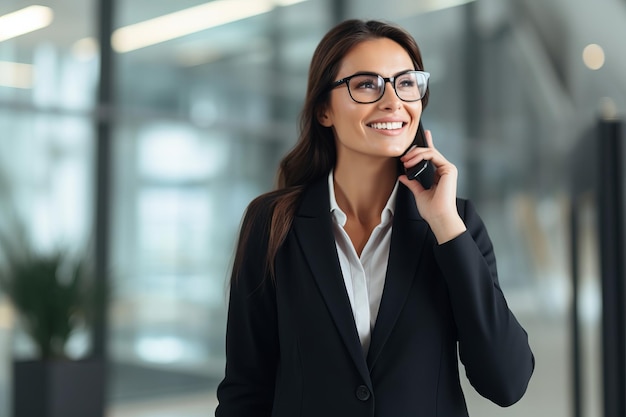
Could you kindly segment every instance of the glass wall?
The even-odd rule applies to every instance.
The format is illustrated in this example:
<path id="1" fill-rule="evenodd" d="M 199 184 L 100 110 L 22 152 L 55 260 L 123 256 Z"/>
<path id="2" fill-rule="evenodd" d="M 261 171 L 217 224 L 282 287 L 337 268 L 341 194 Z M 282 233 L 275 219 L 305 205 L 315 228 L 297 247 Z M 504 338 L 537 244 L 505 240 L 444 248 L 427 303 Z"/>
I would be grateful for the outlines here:
<path id="1" fill-rule="evenodd" d="M 328 2 L 297 2 L 282 6 L 275 2 L 248 2 L 234 22 L 211 27 L 212 16 L 227 13 L 228 4 L 198 0 L 181 3 L 144 1 L 118 2 L 114 33 L 116 94 L 119 117 L 115 124 L 113 165 L 114 181 L 112 256 L 114 294 L 111 310 L 110 355 L 116 364 L 111 395 L 123 411 L 134 400 L 170 392 L 201 393 L 214 408 L 214 389 L 223 374 L 227 277 L 240 218 L 250 199 L 272 187 L 279 157 L 296 141 L 296 122 L 306 86 L 307 67 L 313 48 L 332 18 Z M 115 43 L 116 35 L 137 27 L 132 24 L 169 21 L 175 27 L 193 26 L 196 18 L 201 21 L 195 32 L 165 40 L 147 39 L 147 45 L 136 49 Z M 136 39 L 143 32 L 136 32 L 130 39 Z"/>
<path id="2" fill-rule="evenodd" d="M 0 232 L 12 243 L 24 234 L 28 243 L 37 253 L 47 253 L 59 249 L 75 252 L 82 252 L 91 240 L 94 132 L 92 117 L 98 76 L 98 57 L 93 42 L 81 40 L 95 37 L 94 1 L 64 0 L 60 6 L 35 4 L 23 1 L 6 0 L 0 3 L 0 133 Z M 11 363 L 14 358 L 27 359 L 36 356 L 36 348 L 22 331 L 21 324 L 6 299 L 0 293 L 0 416 L 8 416 L 11 403 Z M 89 351 L 90 341 L 83 327 L 70 338 L 67 351 L 69 357 L 82 357 Z M 74 14 L 85 18 L 71 20 Z"/>
<path id="3" fill-rule="evenodd" d="M 316 44 L 331 25 L 343 17 L 387 19 L 405 26 L 418 40 L 431 81 L 431 97 L 423 118 L 439 149 L 459 168 L 459 194 L 474 200 L 494 242 L 502 286 L 511 308 L 529 332 L 538 365 L 525 398 L 512 408 L 503 410 L 485 401 L 464 381 L 471 415 L 485 416 L 569 415 L 571 411 L 571 335 L 569 325 L 571 294 L 569 263 L 570 156 L 594 122 L 600 109 L 621 112 L 626 102 L 626 87 L 618 82 L 619 68 L 607 43 L 605 68 L 592 70 L 580 58 L 585 45 L 603 40 L 601 31 L 589 22 L 580 24 L 581 15 L 602 14 L 601 2 L 579 14 L 559 0 L 409 2 L 405 1 L 277 0 L 178 0 L 115 0 L 112 33 L 112 108 L 97 106 L 100 59 L 96 32 L 100 24 L 97 1 L 61 0 L 35 6 L 20 0 L 4 0 L 0 5 L 0 20 L 12 12 L 34 13 L 16 25 L 10 38 L 5 19 L 0 24 L 0 230 L 12 230 L 19 219 L 34 246 L 43 252 L 61 246 L 76 250 L 89 250 L 94 240 L 95 168 L 98 119 L 111 129 L 110 198 L 105 207 L 111 221 L 107 274 L 111 287 L 107 335 L 109 417 L 213 415 L 216 386 L 223 374 L 227 286 L 235 241 L 242 213 L 251 199 L 272 188 L 278 161 L 297 139 L 297 117 L 305 94 L 308 64 Z M 580 263 L 583 269 L 580 299 L 586 373 L 586 416 L 600 415 L 599 362 L 598 356 L 600 305 L 593 199 L 582 201 Z M 0 298 L 0 417 L 8 416 L 11 360 L 35 355 L 6 299 Z M 68 343 L 68 353 L 79 358 L 89 351 L 89 337 L 78 331 Z"/>

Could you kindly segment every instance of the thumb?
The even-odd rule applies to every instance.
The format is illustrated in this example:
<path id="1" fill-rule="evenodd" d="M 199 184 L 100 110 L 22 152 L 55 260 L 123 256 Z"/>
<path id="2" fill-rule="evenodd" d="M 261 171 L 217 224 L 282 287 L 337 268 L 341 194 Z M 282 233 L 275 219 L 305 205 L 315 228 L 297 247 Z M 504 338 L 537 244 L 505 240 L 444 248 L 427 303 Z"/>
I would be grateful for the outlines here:
<path id="1" fill-rule="evenodd" d="M 425 190 L 423 186 L 421 185 L 419 181 L 413 180 L 409 180 L 407 176 L 403 174 L 399 176 L 399 181 L 412 191 L 413 194 L 416 195 L 420 193 Z"/>

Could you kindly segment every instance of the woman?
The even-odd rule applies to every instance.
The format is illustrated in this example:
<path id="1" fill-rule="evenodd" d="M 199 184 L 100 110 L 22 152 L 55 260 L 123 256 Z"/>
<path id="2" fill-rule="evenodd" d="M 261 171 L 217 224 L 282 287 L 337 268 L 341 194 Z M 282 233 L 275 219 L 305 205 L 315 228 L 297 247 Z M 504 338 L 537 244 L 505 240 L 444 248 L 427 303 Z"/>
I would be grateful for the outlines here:
<path id="1" fill-rule="evenodd" d="M 243 221 L 232 277 L 227 329 L 226 374 L 218 389 L 217 416 L 332 417 L 468 416 L 458 374 L 458 356 L 473 387 L 483 396 L 504 407 L 521 399 L 535 365 L 525 332 L 509 310 L 499 286 L 493 249 L 485 227 L 470 202 L 456 198 L 457 169 L 436 150 L 429 131 L 426 135 L 429 147 L 411 147 L 428 100 L 427 79 L 417 44 L 405 30 L 382 22 L 349 20 L 331 29 L 319 43 L 311 62 L 306 100 L 301 118 L 301 137 L 293 150 L 281 161 L 277 190 L 256 198 L 249 206 Z M 427 159 L 435 166 L 434 184 L 427 189 L 401 172 Z"/>

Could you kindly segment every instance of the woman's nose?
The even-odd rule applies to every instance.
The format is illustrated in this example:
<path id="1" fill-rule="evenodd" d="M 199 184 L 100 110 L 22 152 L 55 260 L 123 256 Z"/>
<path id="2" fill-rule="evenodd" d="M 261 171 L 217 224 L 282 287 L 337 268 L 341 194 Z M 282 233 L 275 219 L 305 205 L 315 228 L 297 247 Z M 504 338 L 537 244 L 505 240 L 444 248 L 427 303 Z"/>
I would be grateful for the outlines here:
<path id="1" fill-rule="evenodd" d="M 386 81 L 385 87 L 382 98 L 379 102 L 381 108 L 385 109 L 394 110 L 398 109 L 401 105 L 401 101 L 397 95 L 391 81 Z"/>

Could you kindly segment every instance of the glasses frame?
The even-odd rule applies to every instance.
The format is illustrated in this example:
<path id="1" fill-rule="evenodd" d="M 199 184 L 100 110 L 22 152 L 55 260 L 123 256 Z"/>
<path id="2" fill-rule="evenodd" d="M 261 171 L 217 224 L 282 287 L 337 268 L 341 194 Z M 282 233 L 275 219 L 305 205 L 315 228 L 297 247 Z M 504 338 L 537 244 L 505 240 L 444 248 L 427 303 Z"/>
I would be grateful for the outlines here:
<path id="1" fill-rule="evenodd" d="M 417 102 L 423 98 L 428 90 L 428 86 L 430 74 L 429 72 L 417 70 L 407 70 L 390 77 L 384 77 L 379 74 L 371 72 L 359 72 L 343 78 L 332 83 L 328 91 L 335 89 L 343 84 L 345 84 L 351 99 L 355 102 L 361 104 L 369 104 L 377 102 L 381 100 L 385 93 L 386 85 L 388 81 L 391 84 L 397 97 L 404 102 Z M 356 100 L 352 95 L 349 82 L 353 77 L 365 75 L 375 76 L 383 80 L 381 95 L 376 100 L 364 102 Z M 421 96 L 414 100 L 405 100 L 399 96 L 396 87 L 396 79 L 409 73 L 418 73 L 424 75 L 426 82 L 426 88 Z"/>

